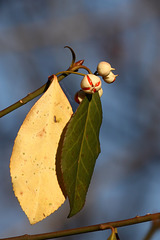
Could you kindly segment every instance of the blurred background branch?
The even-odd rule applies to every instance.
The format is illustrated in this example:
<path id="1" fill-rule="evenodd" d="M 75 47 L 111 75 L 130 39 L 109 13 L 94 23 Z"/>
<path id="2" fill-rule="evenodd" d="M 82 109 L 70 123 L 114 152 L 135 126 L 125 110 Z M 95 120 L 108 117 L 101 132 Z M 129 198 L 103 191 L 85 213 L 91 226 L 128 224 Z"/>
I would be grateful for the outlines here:
<path id="1" fill-rule="evenodd" d="M 144 240 L 148 240 L 152 239 L 152 236 L 158 231 L 156 230 L 160 230 L 160 221 L 153 221 L 151 226 L 148 232 L 147 233 L 147 234 L 144 239 Z"/>

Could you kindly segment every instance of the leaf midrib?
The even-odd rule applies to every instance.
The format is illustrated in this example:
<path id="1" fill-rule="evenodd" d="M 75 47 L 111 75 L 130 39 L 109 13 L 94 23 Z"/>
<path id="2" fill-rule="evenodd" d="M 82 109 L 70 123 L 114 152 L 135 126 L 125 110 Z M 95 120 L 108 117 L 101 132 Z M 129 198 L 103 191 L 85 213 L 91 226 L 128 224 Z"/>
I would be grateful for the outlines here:
<path id="1" fill-rule="evenodd" d="M 91 102 L 89 102 L 89 105 L 87 110 L 87 114 L 86 118 L 85 125 L 82 138 L 82 142 L 80 147 L 79 156 L 78 163 L 81 157 L 82 150 L 84 142 L 86 130 L 87 122 L 89 122 L 88 118 L 91 106 Z M 74 200 L 75 200 L 76 192 L 76 188 L 78 180 L 80 183 L 80 179 L 78 177 L 79 168 L 80 164 L 77 163 L 76 179 L 74 187 L 74 195 L 73 200 Z M 85 169 L 87 168 L 84 168 L 87 174 L 88 175 L 89 175 L 87 170 Z M 88 146 L 88 143 L 86 140 L 87 144 Z M 82 161 L 83 165 L 84 165 L 84 164 Z M 90 124 L 92 125 L 91 122 Z M 81 199 L 80 195 L 79 196 Z M 90 152 L 92 152 L 91 150 Z M 74 202 L 75 202 L 75 201 L 72 201 Z M 93 129 L 93 126 L 92 127 Z M 83 187 L 83 184 L 82 185 Z"/>

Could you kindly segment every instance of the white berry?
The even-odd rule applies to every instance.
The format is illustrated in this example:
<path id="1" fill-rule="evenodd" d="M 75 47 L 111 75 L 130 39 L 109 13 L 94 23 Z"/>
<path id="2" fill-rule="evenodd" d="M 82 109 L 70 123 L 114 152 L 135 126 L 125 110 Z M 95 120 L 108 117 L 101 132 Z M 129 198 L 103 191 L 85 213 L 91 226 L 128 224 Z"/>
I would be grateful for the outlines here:
<path id="1" fill-rule="evenodd" d="M 74 97 L 75 101 L 79 104 L 80 104 L 86 95 L 84 91 L 82 90 L 81 90 L 77 92 Z"/>
<path id="2" fill-rule="evenodd" d="M 108 76 L 104 76 L 103 79 L 105 82 L 109 83 L 109 84 L 114 82 L 116 79 L 116 77 L 119 75 L 116 75 L 112 72 L 110 72 Z"/>
<path id="3" fill-rule="evenodd" d="M 74 98 L 77 103 L 80 104 L 84 98 L 85 98 L 86 94 L 83 90 L 80 90 L 75 94 Z M 103 91 L 101 87 L 100 90 L 98 90 L 99 97 L 101 97 L 103 93 Z"/>
<path id="4" fill-rule="evenodd" d="M 81 82 L 81 87 L 83 91 L 89 94 L 92 94 L 97 91 L 101 88 L 101 79 L 97 76 L 93 74 L 89 74 L 85 75 Z"/>
<path id="5" fill-rule="evenodd" d="M 99 63 L 97 67 L 97 71 L 99 75 L 103 77 L 103 76 L 107 76 L 109 74 L 111 70 L 115 70 L 115 69 L 111 67 L 111 65 L 107 62 L 103 61 Z"/>
<path id="6" fill-rule="evenodd" d="M 99 97 L 101 97 L 103 93 L 102 87 L 98 92 L 99 93 Z"/>

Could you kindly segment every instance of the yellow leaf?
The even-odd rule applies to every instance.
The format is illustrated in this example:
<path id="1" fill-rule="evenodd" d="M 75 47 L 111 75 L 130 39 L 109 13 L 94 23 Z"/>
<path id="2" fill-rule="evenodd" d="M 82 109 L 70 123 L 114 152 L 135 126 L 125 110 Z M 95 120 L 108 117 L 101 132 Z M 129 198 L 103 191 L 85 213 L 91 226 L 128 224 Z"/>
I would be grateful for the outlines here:
<path id="1" fill-rule="evenodd" d="M 109 240 L 120 240 L 118 235 L 117 228 L 113 228 L 112 226 L 112 232 L 108 239 Z"/>
<path id="2" fill-rule="evenodd" d="M 68 121 L 73 113 L 69 102 L 59 84 L 56 75 L 54 79 L 47 90 L 39 100 L 34 105 L 26 117 L 16 137 L 10 162 L 10 169 L 14 192 L 23 210 L 26 214 L 31 224 L 34 224 L 44 219 L 60 207 L 65 200 L 65 198 L 58 183 L 56 172 L 56 153 L 61 134 Z"/>

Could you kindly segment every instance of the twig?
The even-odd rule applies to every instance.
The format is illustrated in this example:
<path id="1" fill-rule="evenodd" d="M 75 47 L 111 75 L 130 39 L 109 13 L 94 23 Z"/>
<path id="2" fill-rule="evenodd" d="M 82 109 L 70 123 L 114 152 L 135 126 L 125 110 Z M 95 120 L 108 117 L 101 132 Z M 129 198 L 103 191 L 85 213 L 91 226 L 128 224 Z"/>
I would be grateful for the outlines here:
<path id="1" fill-rule="evenodd" d="M 31 93 L 30 93 L 26 96 L 20 100 L 8 107 L 0 111 L 0 118 L 11 112 L 16 109 L 22 106 L 38 96 L 43 93 L 47 90 L 50 84 L 50 83 L 48 80 L 47 83 L 43 85 L 43 86 Z M 71 74 L 69 71 L 68 73 L 62 74 L 58 77 L 58 81 L 60 81 L 66 77 L 70 74 Z M 69 70 L 76 71 L 80 68 L 82 67 L 78 65 L 74 66 Z"/>
<path id="2" fill-rule="evenodd" d="M 149 214 L 142 216 L 136 216 L 136 217 L 124 220 L 112 222 L 110 222 L 94 225 L 72 229 L 54 232 L 40 234 L 32 235 L 28 235 L 26 234 L 21 236 L 6 238 L 1 238 L 0 240 L 40 240 L 56 238 L 74 235 L 79 234 L 86 233 L 103 230 L 110 229 L 112 225 L 113 228 L 123 227 L 125 226 L 137 224 L 149 221 L 155 221 L 160 219 L 160 213 L 156 213 L 154 214 Z"/>

